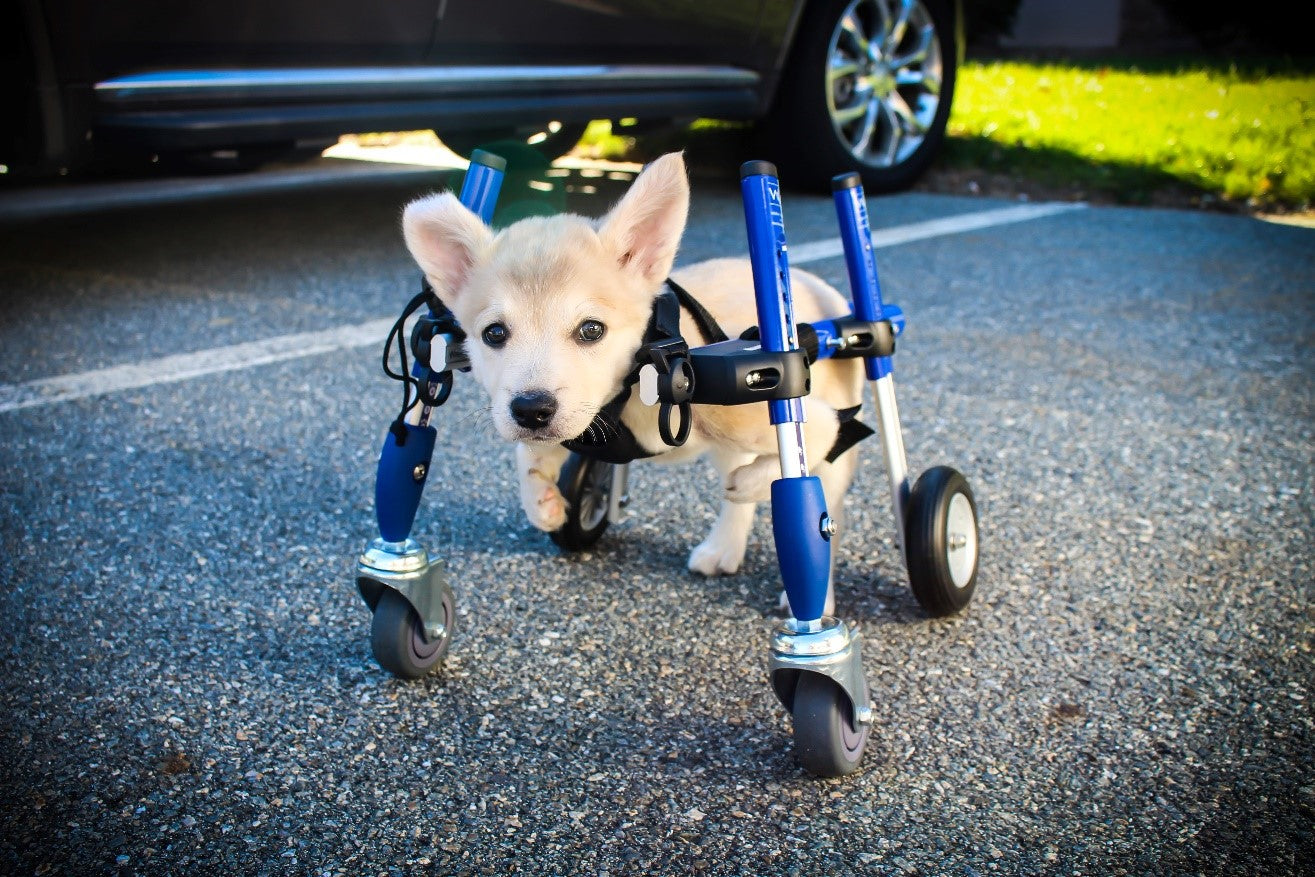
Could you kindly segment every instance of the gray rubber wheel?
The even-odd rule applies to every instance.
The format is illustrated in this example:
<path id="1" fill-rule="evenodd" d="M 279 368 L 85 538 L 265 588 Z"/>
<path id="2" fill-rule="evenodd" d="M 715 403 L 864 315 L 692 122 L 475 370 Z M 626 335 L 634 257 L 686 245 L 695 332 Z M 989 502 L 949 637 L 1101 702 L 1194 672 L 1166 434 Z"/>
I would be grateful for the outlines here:
<path id="1" fill-rule="evenodd" d="M 562 527 L 550 534 L 550 538 L 564 551 L 573 552 L 585 549 L 596 543 L 608 526 L 608 503 L 614 475 L 614 465 L 588 458 L 572 452 L 559 475 L 558 486 L 567 504 L 567 521 Z"/>
<path id="2" fill-rule="evenodd" d="M 971 488 L 960 473 L 948 466 L 937 466 L 923 473 L 911 491 L 905 526 L 906 553 L 911 589 L 918 602 L 930 615 L 938 617 L 956 613 L 968 604 L 975 590 L 979 548 L 976 504 Z"/>
<path id="3" fill-rule="evenodd" d="M 442 604 L 444 635 L 432 641 L 426 637 L 419 616 L 403 596 L 392 588 L 384 590 L 374 610 L 371 635 L 372 651 L 377 661 L 385 670 L 402 679 L 417 679 L 425 676 L 440 665 L 448 650 L 454 628 L 455 612 L 450 595 L 445 595 Z"/>
<path id="4" fill-rule="evenodd" d="M 798 759 L 805 770 L 819 777 L 837 777 L 851 774 L 860 764 L 868 737 L 868 726 L 857 728 L 853 724 L 851 704 L 839 686 L 829 678 L 806 671 L 800 675 L 794 696 L 793 713 L 795 746 Z"/>

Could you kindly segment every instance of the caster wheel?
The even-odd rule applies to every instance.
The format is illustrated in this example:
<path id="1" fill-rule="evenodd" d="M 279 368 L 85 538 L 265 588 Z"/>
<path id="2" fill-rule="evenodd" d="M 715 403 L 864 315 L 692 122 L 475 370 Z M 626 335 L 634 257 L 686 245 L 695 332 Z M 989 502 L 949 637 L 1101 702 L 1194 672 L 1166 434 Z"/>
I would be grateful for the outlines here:
<path id="1" fill-rule="evenodd" d="M 802 766 L 812 774 L 823 777 L 838 777 L 852 773 L 860 764 L 868 736 L 868 726 L 855 728 L 848 699 L 837 684 L 828 678 L 811 672 L 800 674 L 794 698 L 793 714 L 796 754 Z"/>
<path id="2" fill-rule="evenodd" d="M 391 589 L 384 589 L 373 613 L 371 640 L 373 655 L 383 668 L 399 678 L 416 679 L 424 676 L 437 667 L 446 655 L 454 629 L 455 609 L 450 595 L 445 595 L 442 604 L 444 635 L 433 640 L 427 638 L 418 615 L 402 595 Z"/>
<path id="3" fill-rule="evenodd" d="M 976 506 L 972 491 L 963 476 L 952 468 L 938 465 L 923 474 L 912 489 L 905 524 L 907 563 L 912 592 L 922 607 L 933 616 L 946 616 L 967 606 L 975 589 L 979 550 Z"/>
<path id="4" fill-rule="evenodd" d="M 568 506 L 566 524 L 549 535 L 562 550 L 569 552 L 580 551 L 594 544 L 608 527 L 608 507 L 614 472 L 614 465 L 572 453 L 563 467 L 557 484 Z"/>

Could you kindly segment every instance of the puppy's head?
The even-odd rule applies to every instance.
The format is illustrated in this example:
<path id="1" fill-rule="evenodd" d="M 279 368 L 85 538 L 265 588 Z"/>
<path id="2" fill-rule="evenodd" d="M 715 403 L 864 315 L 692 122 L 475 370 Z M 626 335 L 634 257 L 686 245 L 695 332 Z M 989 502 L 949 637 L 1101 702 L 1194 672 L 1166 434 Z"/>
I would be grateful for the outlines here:
<path id="1" fill-rule="evenodd" d="M 434 195 L 408 204 L 402 221 L 406 244 L 440 299 L 451 309 L 468 336 L 466 347 L 474 374 L 489 394 L 494 425 L 505 439 L 533 443 L 558 443 L 586 432 L 598 410 L 619 391 L 640 345 L 656 297 L 671 268 L 688 212 L 689 191 L 681 155 L 673 152 L 650 164 L 606 217 L 594 222 L 575 215 L 524 218 L 496 235 L 451 194 Z"/>

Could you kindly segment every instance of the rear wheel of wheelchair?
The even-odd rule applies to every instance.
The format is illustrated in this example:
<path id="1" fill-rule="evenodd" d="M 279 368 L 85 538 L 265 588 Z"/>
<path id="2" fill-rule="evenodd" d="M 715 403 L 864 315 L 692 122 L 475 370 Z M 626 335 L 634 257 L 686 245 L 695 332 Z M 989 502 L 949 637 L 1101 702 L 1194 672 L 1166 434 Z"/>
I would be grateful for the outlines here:
<path id="1" fill-rule="evenodd" d="M 975 590 L 979 551 L 977 513 L 974 496 L 967 482 L 959 472 L 947 466 L 937 466 L 922 474 L 911 491 L 905 524 L 907 563 L 912 592 L 923 608 L 932 616 L 945 616 L 961 610 L 968 604 Z"/>
<path id="2" fill-rule="evenodd" d="M 454 628 L 455 609 L 451 593 L 444 593 L 441 603 L 443 634 L 432 638 L 428 636 L 417 612 L 401 594 L 390 588 L 383 591 L 373 613 L 371 640 L 373 655 L 383 668 L 399 678 L 416 679 L 423 677 L 440 665 L 448 650 Z"/>
<path id="3" fill-rule="evenodd" d="M 798 760 L 807 771 L 820 777 L 838 777 L 852 773 L 860 764 L 868 737 L 869 725 L 856 725 L 850 700 L 833 680 L 815 673 L 805 672 L 800 675 L 794 696 L 793 713 L 795 747 Z"/>
<path id="4" fill-rule="evenodd" d="M 549 535 L 562 550 L 570 552 L 580 551 L 594 544 L 608 527 L 608 509 L 615 469 L 614 465 L 585 457 L 572 452 L 562 469 L 558 481 L 558 486 L 567 504 L 567 520 L 563 526 Z"/>

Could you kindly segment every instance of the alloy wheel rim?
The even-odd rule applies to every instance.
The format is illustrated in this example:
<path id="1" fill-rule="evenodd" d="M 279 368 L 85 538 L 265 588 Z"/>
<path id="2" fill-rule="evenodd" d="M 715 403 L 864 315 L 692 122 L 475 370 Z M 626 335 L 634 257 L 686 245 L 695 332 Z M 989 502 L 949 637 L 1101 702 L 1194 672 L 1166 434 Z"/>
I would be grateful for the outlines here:
<path id="1" fill-rule="evenodd" d="M 868 166 L 892 167 L 908 159 L 926 140 L 940 104 L 943 64 L 935 24 L 925 4 L 919 0 L 852 0 L 838 20 L 828 44 L 826 79 L 827 112 L 838 139 L 856 159 Z"/>
<path id="2" fill-rule="evenodd" d="M 580 505 L 579 513 L 582 529 L 591 530 L 598 526 L 608 514 L 608 495 L 610 491 L 612 478 L 612 466 L 601 463 L 594 463 L 586 477 L 578 501 Z"/>

